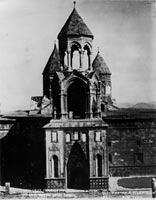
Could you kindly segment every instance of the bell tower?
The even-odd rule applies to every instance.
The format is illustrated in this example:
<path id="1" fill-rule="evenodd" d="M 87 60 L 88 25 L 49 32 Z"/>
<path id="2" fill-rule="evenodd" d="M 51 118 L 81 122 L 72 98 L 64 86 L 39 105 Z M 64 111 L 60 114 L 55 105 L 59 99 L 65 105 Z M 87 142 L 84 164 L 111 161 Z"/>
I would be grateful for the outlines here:
<path id="1" fill-rule="evenodd" d="M 91 61 L 92 49 L 93 35 L 76 10 L 74 1 L 74 7 L 69 17 L 58 35 L 58 52 L 55 45 L 50 61 L 50 68 L 49 68 L 43 72 L 50 74 L 50 85 L 49 90 L 45 90 L 45 92 L 50 93 L 53 104 L 53 109 L 52 118 L 48 124 L 44 126 L 45 130 L 46 154 L 46 178 L 47 189 L 71 188 L 72 189 L 108 189 L 108 172 L 107 151 L 106 138 L 107 134 L 106 130 L 108 125 L 102 120 L 101 110 L 102 88 L 106 80 L 102 77 L 107 78 L 109 73 L 105 73 L 104 65 L 101 61 L 101 57 L 97 56 L 93 66 Z M 46 87 L 47 80 L 45 76 L 45 89 Z"/>
<path id="2" fill-rule="evenodd" d="M 92 42 L 94 37 L 93 35 L 77 11 L 75 6 L 77 2 L 74 2 L 74 6 L 73 10 L 71 14 L 62 28 L 59 34 L 58 33 L 59 48 L 60 52 L 61 64 L 65 70 L 66 66 L 68 71 L 72 71 L 74 69 L 81 71 L 91 70 L 91 64 L 92 46 Z M 84 67 L 84 60 L 86 60 L 86 64 Z"/>

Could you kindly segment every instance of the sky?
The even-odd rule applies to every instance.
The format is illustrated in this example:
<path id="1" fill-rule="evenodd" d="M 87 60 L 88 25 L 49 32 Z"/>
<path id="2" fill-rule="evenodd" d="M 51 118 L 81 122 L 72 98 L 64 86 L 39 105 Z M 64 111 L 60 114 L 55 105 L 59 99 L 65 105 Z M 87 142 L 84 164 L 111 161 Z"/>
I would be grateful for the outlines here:
<path id="1" fill-rule="evenodd" d="M 77 0 L 76 5 L 76 9 L 94 35 L 93 48 L 93 55 L 92 60 L 96 57 L 98 47 L 112 74 L 112 94 L 116 101 L 121 103 L 126 102 L 132 103 L 156 101 L 156 20 L 156 5 L 155 1 L 145 0 Z M 73 1 L 69 0 L 0 0 L 0 90 L 0 110 L 3 112 L 21 109 L 30 109 L 30 96 L 42 96 L 42 73 L 54 46 L 54 41 L 57 41 L 57 36 L 73 9 Z"/>

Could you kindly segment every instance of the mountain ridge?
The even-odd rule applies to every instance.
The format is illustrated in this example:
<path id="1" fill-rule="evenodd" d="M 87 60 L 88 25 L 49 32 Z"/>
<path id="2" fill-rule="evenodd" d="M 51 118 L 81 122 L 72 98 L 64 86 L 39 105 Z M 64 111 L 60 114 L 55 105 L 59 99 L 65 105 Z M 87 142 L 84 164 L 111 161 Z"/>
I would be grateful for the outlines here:
<path id="1" fill-rule="evenodd" d="M 128 108 L 141 109 L 139 108 L 146 109 L 156 109 L 156 102 L 154 101 L 150 101 L 152 102 L 139 102 L 135 104 L 129 103 L 127 102 L 119 103 L 116 105 L 120 108 Z"/>

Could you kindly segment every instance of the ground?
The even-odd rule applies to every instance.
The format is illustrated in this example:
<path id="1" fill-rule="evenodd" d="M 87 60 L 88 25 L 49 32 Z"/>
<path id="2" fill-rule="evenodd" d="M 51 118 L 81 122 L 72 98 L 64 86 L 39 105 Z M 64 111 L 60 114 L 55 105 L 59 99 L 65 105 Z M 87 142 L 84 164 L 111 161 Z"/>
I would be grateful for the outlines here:
<path id="1" fill-rule="evenodd" d="M 1 193 L 0 194 L 0 198 L 3 199 L 38 199 L 57 198 L 61 199 L 68 198 L 70 199 L 75 198 L 84 199 L 89 198 L 100 199 L 105 197 L 106 198 L 123 198 L 121 197 L 130 198 L 151 198 L 152 196 L 151 184 L 151 180 L 153 176 L 142 176 L 136 177 L 133 176 L 129 177 L 111 177 L 109 180 L 109 191 L 97 190 L 91 191 L 73 190 L 69 189 L 60 191 L 56 190 L 52 192 L 47 191 L 46 193 L 42 191 L 23 190 L 15 188 L 11 188 L 10 191 L 10 195 L 5 194 L 5 188 L 3 187 L 0 188 Z"/>

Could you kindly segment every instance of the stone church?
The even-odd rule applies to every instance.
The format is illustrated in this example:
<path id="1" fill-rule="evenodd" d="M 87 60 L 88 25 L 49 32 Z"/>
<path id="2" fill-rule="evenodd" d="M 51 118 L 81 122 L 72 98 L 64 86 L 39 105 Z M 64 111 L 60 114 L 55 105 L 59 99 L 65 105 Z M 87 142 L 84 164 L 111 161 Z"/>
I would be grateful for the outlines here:
<path id="1" fill-rule="evenodd" d="M 74 4 L 73 10 L 58 35 L 58 46 L 55 42 L 52 53 L 43 71 L 43 96 L 32 97 L 33 102 L 37 105 L 34 109 L 11 113 L 1 117 L 0 122 L 0 185 L 10 182 L 13 187 L 36 189 L 63 189 L 67 188 L 78 189 L 109 189 L 109 176 L 118 176 L 123 177 L 132 176 L 154 175 L 156 170 L 156 110 L 150 110 L 119 109 L 113 105 L 112 96 L 111 72 L 103 58 L 98 50 L 96 57 L 92 58 L 93 51 L 92 49 L 94 36 L 77 11 Z"/>
<path id="2" fill-rule="evenodd" d="M 111 74 L 107 65 L 98 52 L 92 64 L 92 48 L 94 36 L 82 19 L 74 6 L 73 10 L 63 27 L 58 35 L 58 50 L 56 44 L 43 73 L 43 94 L 49 98 L 52 103 L 52 114 L 53 118 L 50 123 L 44 126 L 46 138 L 46 176 L 47 188 L 64 188 L 66 184 L 66 188 L 85 189 L 108 188 L 108 167 L 106 141 L 107 124 L 102 119 L 102 110 L 106 109 L 105 102 L 109 98 L 111 98 Z M 101 102 L 103 102 L 103 108 L 101 108 Z"/>

